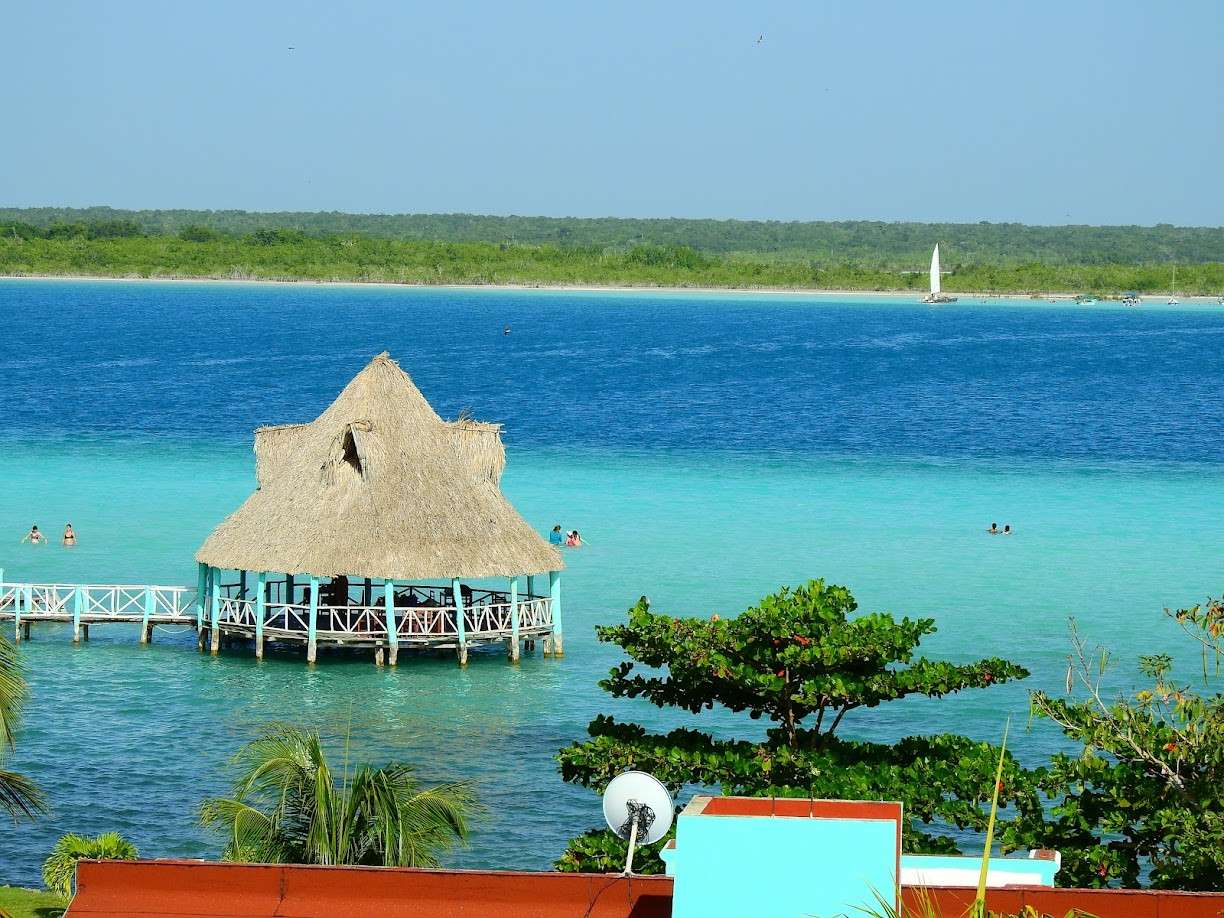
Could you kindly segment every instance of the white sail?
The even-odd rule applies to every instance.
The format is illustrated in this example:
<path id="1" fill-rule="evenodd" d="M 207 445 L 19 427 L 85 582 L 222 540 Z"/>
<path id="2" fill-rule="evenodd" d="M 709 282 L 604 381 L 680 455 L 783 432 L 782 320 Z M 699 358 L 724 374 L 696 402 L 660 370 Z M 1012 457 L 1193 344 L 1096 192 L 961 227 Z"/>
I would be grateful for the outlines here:
<path id="1" fill-rule="evenodd" d="M 933 251 L 930 268 L 930 291 L 931 295 L 937 295 L 941 293 L 939 250 L 937 243 Z"/>

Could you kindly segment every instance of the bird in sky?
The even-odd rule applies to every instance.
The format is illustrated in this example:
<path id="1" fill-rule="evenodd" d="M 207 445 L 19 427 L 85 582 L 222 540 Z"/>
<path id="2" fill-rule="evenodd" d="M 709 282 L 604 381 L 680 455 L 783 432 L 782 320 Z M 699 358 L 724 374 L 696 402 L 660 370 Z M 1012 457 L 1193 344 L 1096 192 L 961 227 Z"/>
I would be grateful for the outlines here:
<path id="1" fill-rule="evenodd" d="M 295 49 L 295 47 L 293 46 L 289 46 L 288 49 L 290 51 L 294 51 Z"/>
<path id="2" fill-rule="evenodd" d="M 759 45 L 763 43 L 764 36 L 762 32 L 759 36 L 756 43 Z"/>

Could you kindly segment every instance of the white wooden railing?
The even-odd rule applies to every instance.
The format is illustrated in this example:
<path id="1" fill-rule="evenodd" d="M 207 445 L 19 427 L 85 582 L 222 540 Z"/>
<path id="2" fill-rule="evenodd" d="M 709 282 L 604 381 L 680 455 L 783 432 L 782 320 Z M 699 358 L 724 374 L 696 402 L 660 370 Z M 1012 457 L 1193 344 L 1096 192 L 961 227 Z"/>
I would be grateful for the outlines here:
<path id="1" fill-rule="evenodd" d="M 386 605 L 352 605 L 319 605 L 316 609 L 316 632 L 320 637 L 384 640 L 388 639 Z M 456 609 L 452 606 L 395 607 L 397 641 L 427 640 L 457 636 Z M 513 632 L 510 603 L 477 602 L 464 609 L 465 636 L 477 639 L 510 636 Z M 264 605 L 262 629 L 266 634 L 285 633 L 308 633 L 310 610 L 308 605 L 266 601 Z M 257 627 L 258 604 L 256 599 L 235 596 L 219 598 L 218 625 L 236 627 L 253 633 Z M 550 631 L 552 626 L 551 601 L 549 597 L 531 597 L 518 603 L 519 633 L 531 635 Z"/>
<path id="2" fill-rule="evenodd" d="M 0 620 L 53 620 L 83 623 L 106 621 L 197 622 L 195 590 L 170 586 L 44 584 L 0 582 Z M 396 638 L 405 642 L 428 641 L 457 637 L 456 609 L 446 588 L 416 587 L 397 593 L 397 601 L 406 599 L 429 604 L 395 607 Z M 382 603 L 367 605 L 358 602 L 347 605 L 319 605 L 316 610 L 316 633 L 324 638 L 384 641 L 388 639 L 386 606 Z M 466 638 L 481 640 L 509 637 L 515 631 L 508 594 L 476 589 L 464 599 L 464 630 Z M 257 600 L 241 593 L 238 584 L 227 584 L 218 601 L 218 625 L 254 633 L 259 627 Z M 308 633 L 311 611 L 308 604 L 269 601 L 264 604 L 262 628 L 268 635 Z M 527 596 L 517 603 L 518 631 L 527 637 L 552 630 L 552 600 L 545 596 Z M 211 613 L 206 607 L 198 623 L 209 626 Z M 354 587 L 350 595 L 362 593 L 361 587 Z"/>
<path id="3" fill-rule="evenodd" d="M 0 582 L 0 618 L 99 620 L 194 620 L 196 616 L 195 605 L 195 591 L 184 587 L 140 585 L 100 585 L 44 584 Z"/>

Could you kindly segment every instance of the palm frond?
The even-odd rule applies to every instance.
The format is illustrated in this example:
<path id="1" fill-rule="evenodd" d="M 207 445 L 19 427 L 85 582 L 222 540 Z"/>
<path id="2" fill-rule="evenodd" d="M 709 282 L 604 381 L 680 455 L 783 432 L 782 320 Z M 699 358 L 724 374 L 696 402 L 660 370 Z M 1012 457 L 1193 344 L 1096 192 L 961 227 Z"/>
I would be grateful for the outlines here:
<path id="1" fill-rule="evenodd" d="M 461 782 L 422 789 L 407 763 L 391 763 L 379 769 L 363 764 L 351 770 L 346 762 L 343 781 L 337 785 L 318 734 L 282 724 L 271 724 L 232 759 L 240 771 L 232 798 L 208 799 L 200 809 L 200 823 L 224 832 L 227 837 L 226 859 L 325 864 L 375 864 L 391 866 L 426 866 L 438 864 L 438 854 L 468 840 L 469 820 L 479 809 L 472 786 Z"/>
<path id="2" fill-rule="evenodd" d="M 135 860 L 139 855 L 136 845 L 117 833 L 112 832 L 93 837 L 70 834 L 61 836 L 44 862 L 42 874 L 44 885 L 47 889 L 65 898 L 72 896 L 78 862 L 83 859 L 120 860 Z"/>
<path id="3" fill-rule="evenodd" d="M 9 814 L 14 821 L 31 820 L 48 811 L 44 794 L 33 780 L 16 773 L 0 769 L 0 810 Z"/>
<path id="4" fill-rule="evenodd" d="M 20 660 L 15 646 L 0 635 L 0 745 L 12 748 L 20 719 L 20 712 L 27 694 L 27 690 L 22 671 Z"/>

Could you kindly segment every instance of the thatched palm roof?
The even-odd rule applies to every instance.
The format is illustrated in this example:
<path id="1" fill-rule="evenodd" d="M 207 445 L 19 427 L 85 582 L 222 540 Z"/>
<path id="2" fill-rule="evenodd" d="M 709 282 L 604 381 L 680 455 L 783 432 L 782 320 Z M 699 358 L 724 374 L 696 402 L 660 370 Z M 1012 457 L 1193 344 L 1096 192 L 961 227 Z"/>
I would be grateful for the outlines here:
<path id="1" fill-rule="evenodd" d="M 509 576 L 561 569 L 560 554 L 529 526 L 503 496 L 498 485 L 505 460 L 499 425 L 479 423 L 466 418 L 446 423 L 434 411 L 404 371 L 385 352 L 374 358 L 343 390 L 332 405 L 313 422 L 259 428 L 255 437 L 257 490 L 209 536 L 196 554 L 197 561 L 220 568 L 331 576 L 340 575 L 405 580 Z"/>

